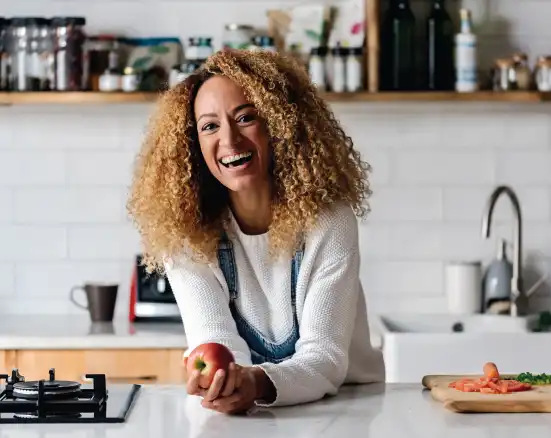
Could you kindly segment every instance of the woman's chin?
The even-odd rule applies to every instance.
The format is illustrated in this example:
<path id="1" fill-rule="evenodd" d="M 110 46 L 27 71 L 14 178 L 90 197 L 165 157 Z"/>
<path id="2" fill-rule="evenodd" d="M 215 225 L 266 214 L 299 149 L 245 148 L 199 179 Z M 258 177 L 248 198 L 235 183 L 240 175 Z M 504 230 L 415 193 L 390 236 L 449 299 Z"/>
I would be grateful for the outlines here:
<path id="1" fill-rule="evenodd" d="M 231 191 L 236 193 L 256 191 L 266 183 L 265 179 L 258 175 L 251 174 L 247 175 L 243 175 L 231 177 L 226 179 L 223 183 L 226 188 Z"/>

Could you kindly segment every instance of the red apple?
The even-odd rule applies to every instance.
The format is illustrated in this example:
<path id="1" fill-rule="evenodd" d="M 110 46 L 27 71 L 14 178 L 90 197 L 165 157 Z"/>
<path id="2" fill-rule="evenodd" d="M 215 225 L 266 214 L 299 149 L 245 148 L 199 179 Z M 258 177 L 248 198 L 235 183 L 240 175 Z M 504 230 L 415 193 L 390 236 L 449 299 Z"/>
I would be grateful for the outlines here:
<path id="1" fill-rule="evenodd" d="M 189 376 L 195 370 L 200 370 L 200 375 L 199 386 L 205 389 L 209 388 L 213 380 L 217 370 L 222 369 L 227 373 L 229 368 L 230 363 L 235 361 L 233 354 L 227 347 L 218 343 L 205 343 L 196 347 L 189 355 L 187 361 L 187 372 Z"/>

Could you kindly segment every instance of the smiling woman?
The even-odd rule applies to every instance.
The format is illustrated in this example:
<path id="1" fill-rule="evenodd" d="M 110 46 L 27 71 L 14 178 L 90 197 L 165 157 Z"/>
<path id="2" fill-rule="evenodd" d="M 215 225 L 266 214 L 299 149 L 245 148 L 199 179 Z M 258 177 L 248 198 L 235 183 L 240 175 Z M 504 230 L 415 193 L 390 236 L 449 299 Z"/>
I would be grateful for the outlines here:
<path id="1" fill-rule="evenodd" d="M 166 272 L 179 305 L 190 350 L 210 341 L 227 346 L 235 359 L 227 374 L 220 370 L 208 388 L 201 388 L 198 373 L 186 376 L 188 393 L 201 396 L 203 407 L 228 413 L 243 412 L 256 404 L 266 406 L 288 405 L 317 400 L 328 394 L 335 394 L 343 383 L 366 383 L 383 381 L 385 376 L 382 354 L 371 347 L 365 298 L 359 276 L 358 216 L 365 216 L 370 192 L 367 176 L 369 166 L 364 163 L 303 69 L 290 59 L 268 52 L 222 51 L 210 57 L 201 69 L 163 96 L 137 160 L 128 207 L 142 237 L 147 268 Z"/>

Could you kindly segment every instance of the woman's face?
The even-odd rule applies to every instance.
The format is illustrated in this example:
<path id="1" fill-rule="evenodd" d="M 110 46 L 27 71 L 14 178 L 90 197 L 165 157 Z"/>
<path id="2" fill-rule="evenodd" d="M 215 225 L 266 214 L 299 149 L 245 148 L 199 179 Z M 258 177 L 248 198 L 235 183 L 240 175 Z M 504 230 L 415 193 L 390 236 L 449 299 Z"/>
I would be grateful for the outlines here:
<path id="1" fill-rule="evenodd" d="M 231 191 L 239 192 L 256 188 L 268 179 L 270 160 L 270 153 L 269 138 L 265 124 L 259 117 L 256 110 L 246 99 L 242 89 L 228 78 L 221 76 L 214 76 L 207 80 L 200 88 L 196 97 L 194 109 L 199 141 L 203 157 L 210 171 L 217 180 Z"/>

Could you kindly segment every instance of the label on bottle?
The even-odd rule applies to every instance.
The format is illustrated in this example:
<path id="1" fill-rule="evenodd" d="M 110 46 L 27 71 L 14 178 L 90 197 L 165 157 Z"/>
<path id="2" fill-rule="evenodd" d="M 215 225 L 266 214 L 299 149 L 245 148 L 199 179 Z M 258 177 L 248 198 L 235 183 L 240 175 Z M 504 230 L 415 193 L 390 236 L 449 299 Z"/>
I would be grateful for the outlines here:
<path id="1" fill-rule="evenodd" d="M 456 42 L 456 87 L 457 91 L 472 91 L 476 90 L 478 81 L 477 74 L 476 43 L 472 35 L 458 35 Z"/>

